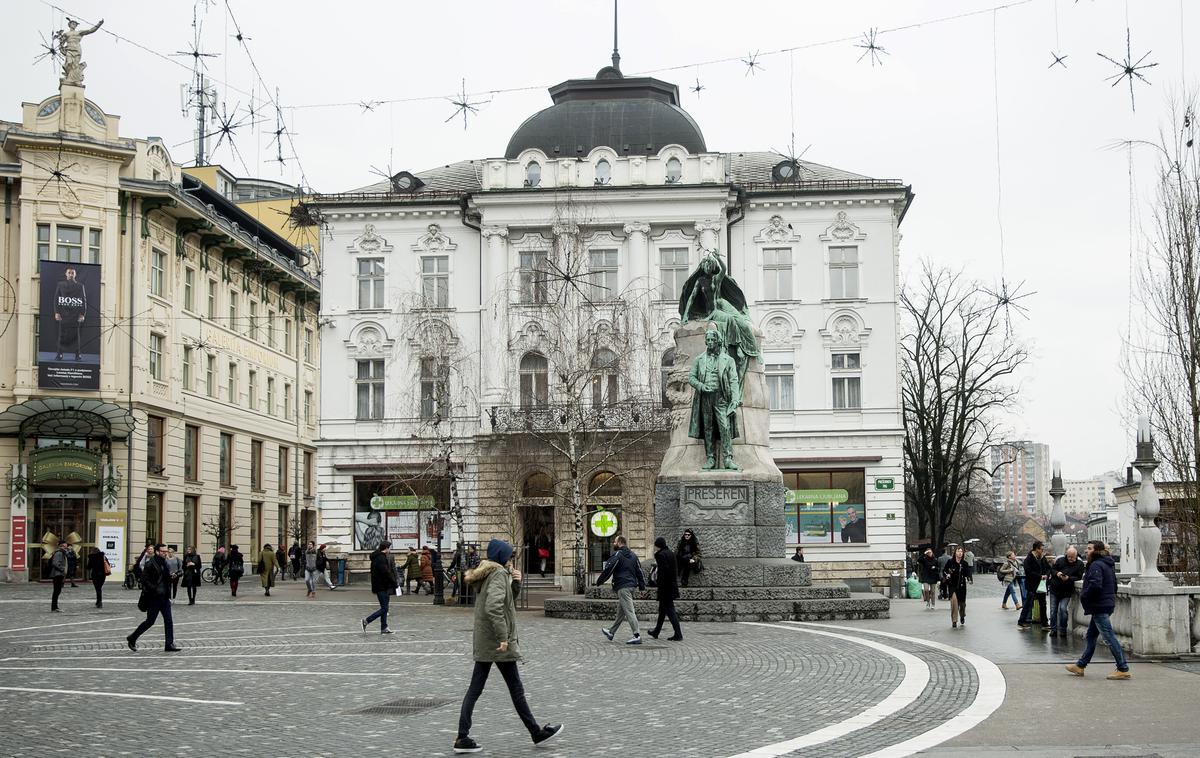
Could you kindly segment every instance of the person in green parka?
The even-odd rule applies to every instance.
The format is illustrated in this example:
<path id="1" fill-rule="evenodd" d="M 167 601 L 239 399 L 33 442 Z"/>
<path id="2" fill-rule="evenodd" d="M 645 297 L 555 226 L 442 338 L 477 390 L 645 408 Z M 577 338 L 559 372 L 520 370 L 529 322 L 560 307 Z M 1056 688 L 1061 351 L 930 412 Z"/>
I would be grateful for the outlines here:
<path id="1" fill-rule="evenodd" d="M 535 745 L 541 745 L 562 733 L 563 724 L 539 725 L 529 709 L 516 663 L 521 659 L 516 625 L 515 596 L 520 590 L 521 573 L 512 563 L 513 547 L 503 540 L 493 539 L 488 544 L 487 559 L 465 574 L 465 581 L 472 585 L 476 595 L 473 630 L 473 655 L 475 663 L 471 682 L 461 707 L 457 738 L 453 746 L 454 753 L 479 753 L 483 748 L 470 737 L 473 709 L 484 688 L 492 665 L 496 666 L 504 679 L 514 706 Z"/>
<path id="2" fill-rule="evenodd" d="M 265 591 L 265 596 L 270 596 L 270 589 L 275 585 L 275 573 L 278 567 L 276 556 L 272 549 L 272 547 L 269 543 L 264 545 L 259 562 L 260 568 L 260 580 Z"/>

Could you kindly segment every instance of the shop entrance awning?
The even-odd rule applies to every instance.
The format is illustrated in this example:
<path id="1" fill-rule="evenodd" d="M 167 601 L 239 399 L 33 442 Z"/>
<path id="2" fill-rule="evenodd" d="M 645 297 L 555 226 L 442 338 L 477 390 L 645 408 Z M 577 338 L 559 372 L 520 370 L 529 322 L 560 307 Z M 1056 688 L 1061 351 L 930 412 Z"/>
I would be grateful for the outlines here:
<path id="1" fill-rule="evenodd" d="M 34 437 L 73 438 L 105 438 L 111 440 L 119 440 L 127 438 L 136 426 L 135 418 L 128 408 L 96 399 L 61 397 L 31 399 L 11 406 L 0 413 L 0 436 L 25 438 Z"/>

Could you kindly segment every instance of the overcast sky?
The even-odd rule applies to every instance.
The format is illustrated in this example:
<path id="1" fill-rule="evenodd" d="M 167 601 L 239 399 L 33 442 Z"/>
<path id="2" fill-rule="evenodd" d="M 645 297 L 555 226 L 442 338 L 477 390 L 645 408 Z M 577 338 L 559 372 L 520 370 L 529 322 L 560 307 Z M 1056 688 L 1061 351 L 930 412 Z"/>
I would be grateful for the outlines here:
<path id="1" fill-rule="evenodd" d="M 1025 282 L 1029 318 L 1014 318 L 1014 331 L 1034 352 L 1022 383 L 1022 409 L 1008 423 L 1014 436 L 1047 443 L 1069 479 L 1122 467 L 1131 456 L 1133 431 L 1121 416 L 1120 350 L 1130 320 L 1129 162 L 1116 140 L 1155 138 L 1200 53 L 1185 46 L 1200 30 L 1200 5 L 1172 0 L 1028 0 L 991 12 L 996 3 L 960 0 L 937 2 L 626 1 L 620 25 L 621 66 L 626 75 L 649 73 L 680 85 L 683 105 L 700 124 L 710 151 L 788 149 L 794 124 L 796 149 L 811 161 L 911 184 L 917 197 L 903 225 L 902 266 L 909 272 L 924 258 L 957 267 L 987 284 Z M 290 138 L 282 168 L 275 160 L 273 108 L 264 109 L 263 123 L 234 132 L 241 160 L 223 145 L 212 158 L 234 172 L 307 184 L 328 193 L 375 182 L 371 167 L 420 170 L 457 160 L 501 156 L 513 130 L 528 116 L 551 103 L 544 88 L 566 79 L 592 76 L 612 54 L 612 12 L 610 0 L 406 2 L 201 1 L 202 50 L 222 55 L 206 60 L 221 102 L 232 113 L 278 89 Z M 87 96 L 120 117 L 123 136 L 162 136 L 178 162 L 192 162 L 195 121 L 180 112 L 180 85 L 189 82 L 191 58 L 162 56 L 191 49 L 193 4 L 188 2 L 56 2 L 89 23 L 105 18 L 102 32 L 83 39 Z M 41 0 L 19 0 L 5 6 L 5 43 L 0 50 L 0 119 L 20 120 L 19 102 L 40 100 L 56 90 L 58 73 L 49 62 L 34 64 L 43 36 L 64 25 L 61 12 Z M 1125 58 L 1127 18 L 1134 60 L 1149 52 L 1146 84 L 1135 83 L 1137 113 L 1131 111 L 1128 85 L 1104 80 L 1120 70 L 1096 54 Z M 1143 209 L 1153 193 L 1153 155 L 1134 153 L 1135 200 Z M 465 128 L 448 98 L 465 80 L 470 101 L 482 101 Z M 874 67 L 860 37 L 873 26 L 884 52 Z M 1052 66 L 1052 51 L 1067 55 L 1063 66 Z M 755 73 L 741 62 L 758 52 Z M 979 9 L 982 13 L 928 24 Z"/>

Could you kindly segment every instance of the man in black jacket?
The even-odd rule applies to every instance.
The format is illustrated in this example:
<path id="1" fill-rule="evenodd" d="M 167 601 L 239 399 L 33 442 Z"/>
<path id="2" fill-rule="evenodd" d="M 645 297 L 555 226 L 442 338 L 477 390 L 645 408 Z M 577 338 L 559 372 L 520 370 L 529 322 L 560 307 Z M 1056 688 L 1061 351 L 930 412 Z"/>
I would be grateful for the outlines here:
<path id="1" fill-rule="evenodd" d="M 919 574 L 922 585 L 922 595 L 927 609 L 934 610 L 937 597 L 937 587 L 940 581 L 941 568 L 932 548 L 927 548 L 919 560 Z"/>
<path id="2" fill-rule="evenodd" d="M 1019 629 L 1026 630 L 1031 628 L 1030 617 L 1041 581 L 1048 577 L 1049 571 L 1043 559 L 1044 547 L 1043 542 L 1035 541 L 1023 564 L 1025 572 L 1025 603 L 1022 608 L 1017 624 Z M 1046 611 L 1044 605 L 1041 610 L 1039 623 L 1044 626 Z"/>
<path id="3" fill-rule="evenodd" d="M 54 318 L 58 326 L 56 360 L 62 360 L 64 348 L 74 348 L 76 362 L 81 360 L 81 328 L 86 316 L 87 296 L 83 284 L 76 279 L 76 268 L 69 267 L 64 270 L 64 280 L 57 283 L 54 298 Z"/>
<path id="4" fill-rule="evenodd" d="M 1069 627 L 1069 603 L 1075 592 L 1075 582 L 1083 579 L 1085 567 L 1083 561 L 1079 560 L 1076 547 L 1067 547 L 1066 554 L 1055 561 L 1048 584 L 1049 596 L 1049 608 L 1050 636 L 1067 636 Z"/>
<path id="5" fill-rule="evenodd" d="M 679 620 L 673 601 L 679 597 L 678 580 L 675 571 L 676 557 L 669 549 L 664 538 L 658 537 L 655 541 L 655 558 L 658 578 L 656 591 L 658 603 L 658 614 L 655 628 L 648 633 L 653 638 L 658 639 L 665 618 L 669 620 L 674 634 L 667 640 L 674 641 L 683 641 Z"/>
<path id="6" fill-rule="evenodd" d="M 377 618 L 381 620 L 381 634 L 393 634 L 388 625 L 388 613 L 390 598 L 398 585 L 394 563 L 390 551 L 391 545 L 390 541 L 384 540 L 371 555 L 370 572 L 372 592 L 376 595 L 380 608 L 369 616 L 361 619 L 361 628 L 365 634 L 368 625 Z"/>
<path id="7" fill-rule="evenodd" d="M 172 584 L 171 573 L 166 562 L 168 550 L 164 544 L 158 542 L 154 547 L 154 555 L 145 562 L 142 578 L 142 596 L 139 600 L 139 608 L 145 607 L 147 617 L 126 640 L 130 651 L 137 651 L 136 641 L 141 635 L 152 627 L 160 614 L 163 616 L 166 652 L 176 652 L 180 650 L 173 642 L 173 622 L 171 610 L 171 592 Z"/>
<path id="8" fill-rule="evenodd" d="M 1117 591 L 1115 564 L 1103 541 L 1093 540 L 1088 543 L 1086 569 L 1080 596 L 1080 602 L 1085 615 L 1090 615 L 1091 619 L 1086 636 L 1085 650 L 1077 662 L 1066 667 L 1071 674 L 1082 677 L 1094 653 L 1098 636 L 1103 637 L 1116 663 L 1116 669 L 1105 678 L 1112 680 L 1127 680 L 1131 678 L 1129 666 L 1120 643 L 1111 626 L 1110 615 L 1115 611 Z"/>
<path id="9" fill-rule="evenodd" d="M 637 587 L 639 591 L 645 591 L 645 580 L 637 557 L 627 546 L 627 541 L 621 534 L 614 538 L 613 544 L 616 550 L 605 564 L 602 572 L 596 583 L 597 587 L 601 585 L 612 575 L 613 587 L 617 594 L 618 608 L 616 619 L 610 627 L 601 629 L 602 634 L 611 642 L 622 622 L 629 622 L 633 637 L 625 644 L 636 645 L 642 644 L 639 627 L 633 600 L 633 587 Z"/>

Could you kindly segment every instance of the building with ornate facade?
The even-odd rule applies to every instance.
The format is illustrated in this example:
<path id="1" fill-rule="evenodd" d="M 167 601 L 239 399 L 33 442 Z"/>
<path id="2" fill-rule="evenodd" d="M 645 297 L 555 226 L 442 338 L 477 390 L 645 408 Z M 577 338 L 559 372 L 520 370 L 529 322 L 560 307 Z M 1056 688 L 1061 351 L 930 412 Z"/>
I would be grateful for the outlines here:
<path id="1" fill-rule="evenodd" d="M 688 414 L 687 357 L 674 353 L 681 287 L 707 250 L 717 253 L 744 290 L 757 329 L 769 388 L 771 450 L 793 494 L 786 510 L 790 546 L 802 545 L 818 576 L 869 578 L 879 583 L 905 559 L 897 325 L 899 227 L 913 198 L 909 186 L 770 153 L 710 150 L 697 123 L 680 106 L 677 86 L 654 78 L 624 78 L 615 66 L 550 88 L 552 104 L 517 127 L 501 154 L 417 172 L 400 171 L 387 181 L 313 199 L 328 222 L 321 313 L 324 335 L 319 453 L 321 539 L 348 542 L 357 561 L 384 536 L 400 547 L 457 542 L 459 523 L 468 542 L 503 535 L 525 548 L 526 569 L 538 575 L 547 554 L 547 580 L 569 587 L 577 559 L 597 569 L 610 541 L 591 533 L 577 554 L 576 515 L 608 510 L 643 557 L 652 552 L 654 485 L 672 410 Z"/>
<path id="2" fill-rule="evenodd" d="M 45 568 L 43 545 L 67 539 L 79 551 L 101 546 L 119 572 L 146 540 L 197 546 L 206 557 L 219 545 L 238 543 L 247 554 L 296 530 L 317 531 L 314 507 L 319 288 L 296 246 L 181 169 L 160 139 L 123 137 L 118 118 L 86 98 L 82 84 L 65 84 L 49 98 L 22 105 L 20 120 L 0 122 L 0 174 L 4 182 L 4 223 L 0 244 L 0 460 L 6 479 L 0 495 L 0 572 L 18 580 L 42 578 Z"/>

